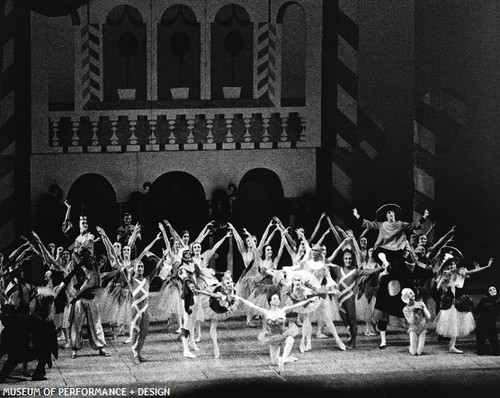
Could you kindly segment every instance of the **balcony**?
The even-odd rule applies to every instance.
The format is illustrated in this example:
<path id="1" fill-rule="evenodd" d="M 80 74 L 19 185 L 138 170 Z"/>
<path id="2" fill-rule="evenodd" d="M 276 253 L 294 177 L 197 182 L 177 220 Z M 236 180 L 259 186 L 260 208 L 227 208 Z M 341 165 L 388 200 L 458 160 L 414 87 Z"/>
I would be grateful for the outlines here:
<path id="1" fill-rule="evenodd" d="M 49 145 L 54 152 L 72 153 L 109 152 L 174 151 L 183 150 L 227 150 L 250 149 L 293 148 L 306 139 L 306 116 L 305 108 L 241 108 L 230 107 L 213 109 L 136 109 L 117 109 L 76 111 L 49 111 Z"/>

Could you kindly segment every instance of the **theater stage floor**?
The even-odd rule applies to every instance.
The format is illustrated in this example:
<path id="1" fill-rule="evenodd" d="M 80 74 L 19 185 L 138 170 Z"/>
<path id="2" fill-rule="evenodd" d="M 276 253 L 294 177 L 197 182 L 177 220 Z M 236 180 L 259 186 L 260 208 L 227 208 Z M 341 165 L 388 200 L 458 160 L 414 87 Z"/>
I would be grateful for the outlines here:
<path id="1" fill-rule="evenodd" d="M 166 322 L 153 322 L 143 352 L 148 361 L 139 365 L 134 365 L 129 345 L 123 344 L 124 337 L 107 341 L 111 357 L 100 357 L 90 347 L 87 340 L 77 359 L 70 359 L 71 351 L 62 349 L 53 369 L 47 372 L 48 381 L 39 382 L 25 381 L 18 366 L 6 384 L 0 386 L 0 395 L 9 387 L 127 387 L 128 396 L 139 396 L 145 387 L 167 387 L 172 396 L 207 396 L 222 397 L 251 396 L 257 398 L 265 396 L 307 397 L 322 396 L 399 396 L 403 397 L 474 396 L 481 397 L 500 396 L 500 357 L 475 355 L 475 336 L 459 339 L 457 346 L 466 352 L 461 355 L 448 353 L 444 342 L 438 343 L 436 333 L 429 333 L 424 355 L 415 358 L 407 352 L 408 336 L 403 328 L 392 328 L 388 335 L 389 346 L 383 350 L 378 349 L 378 338 L 363 336 L 364 325 L 359 325 L 360 333 L 357 350 L 343 352 L 336 348 L 333 339 L 313 339 L 313 350 L 302 355 L 298 350 L 297 338 L 292 353 L 299 361 L 285 365 L 285 373 L 279 374 L 276 367 L 271 365 L 267 346 L 260 345 L 256 339 L 259 329 L 244 328 L 244 320 L 240 318 L 219 324 L 220 359 L 214 359 L 208 329 L 208 323 L 204 325 L 203 336 L 196 359 L 183 359 L 182 345 L 174 333 L 175 325 L 167 332 Z M 338 324 L 337 328 L 342 338 L 346 341 L 346 330 Z M 159 394 L 165 390 L 155 390 Z"/>

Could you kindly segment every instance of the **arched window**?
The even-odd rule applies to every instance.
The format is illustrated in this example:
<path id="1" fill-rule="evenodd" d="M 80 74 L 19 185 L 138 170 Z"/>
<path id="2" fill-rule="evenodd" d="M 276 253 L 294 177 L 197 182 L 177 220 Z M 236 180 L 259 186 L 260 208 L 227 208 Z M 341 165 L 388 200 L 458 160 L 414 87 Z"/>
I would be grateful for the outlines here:
<path id="1" fill-rule="evenodd" d="M 302 7 L 298 4 L 294 2 L 290 2 L 283 5 L 278 13 L 277 23 L 281 23 L 281 82 L 281 102 L 282 106 L 305 106 L 306 88 L 306 32 L 305 13 Z"/>
<path id="2" fill-rule="evenodd" d="M 104 43 L 104 101 L 111 101 L 122 99 L 129 99 L 146 100 L 147 72 L 146 41 L 146 27 L 138 10 L 128 5 L 121 5 L 110 11 L 103 27 Z M 131 92 L 119 91 L 124 89 L 135 90 L 134 99 Z"/>
<path id="3" fill-rule="evenodd" d="M 185 5 L 175 5 L 168 8 L 164 13 L 158 25 L 158 98 L 162 100 L 171 99 L 183 93 L 176 88 L 187 88 L 190 90 L 184 93 L 191 99 L 200 99 L 200 26 L 193 11 Z"/>
<path id="4" fill-rule="evenodd" d="M 253 95 L 253 25 L 248 14 L 244 8 L 234 4 L 223 6 L 216 15 L 215 21 L 212 25 L 211 50 L 211 95 L 213 99 L 230 98 L 238 98 L 251 99 Z M 240 87 L 240 96 L 237 90 L 223 89 L 227 88 Z"/>

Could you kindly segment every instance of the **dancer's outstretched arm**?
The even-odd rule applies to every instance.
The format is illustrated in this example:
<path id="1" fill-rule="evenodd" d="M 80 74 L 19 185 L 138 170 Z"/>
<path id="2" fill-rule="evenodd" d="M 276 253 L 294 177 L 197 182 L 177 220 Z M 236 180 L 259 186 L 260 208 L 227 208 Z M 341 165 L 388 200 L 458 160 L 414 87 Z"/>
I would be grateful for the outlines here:
<path id="1" fill-rule="evenodd" d="M 273 219 L 275 221 L 276 225 L 280 227 L 281 230 L 285 231 L 286 233 L 285 236 L 287 240 L 290 247 L 292 248 L 296 248 L 297 244 L 297 242 L 291 237 L 290 233 L 286 232 L 288 230 L 290 227 L 285 228 L 283 224 L 280 219 L 276 216 L 274 216 Z"/>
<path id="2" fill-rule="evenodd" d="M 434 245 L 429 248 L 428 252 L 428 256 L 429 258 L 433 258 L 437 255 L 439 251 L 446 243 L 449 239 L 453 237 L 453 236 L 456 231 L 456 226 L 454 225 L 451 229 L 440 238 Z"/>
<path id="3" fill-rule="evenodd" d="M 209 235 L 210 231 L 210 228 L 214 223 L 216 221 L 212 220 L 206 224 L 200 233 L 193 242 L 197 242 L 201 244 L 205 238 Z"/>
<path id="4" fill-rule="evenodd" d="M 352 238 L 348 237 L 346 237 L 334 251 L 331 256 L 326 259 L 327 262 L 332 262 L 337 256 L 344 247 L 345 246 L 346 246 L 348 242 L 352 240 Z"/>
<path id="5" fill-rule="evenodd" d="M 102 239 L 104 245 L 109 259 L 112 266 L 116 266 L 118 264 L 118 260 L 113 246 L 109 238 L 106 234 L 104 230 L 99 226 L 96 226 L 96 230 L 100 235 Z"/>
<path id="6" fill-rule="evenodd" d="M 331 217 L 327 217 L 327 219 L 330 229 L 334 235 L 339 245 L 341 243 L 343 239 L 341 238 L 336 229 L 333 223 L 330 218 Z"/>
<path id="7" fill-rule="evenodd" d="M 67 200 L 65 200 L 64 203 L 65 204 L 67 209 L 66 210 L 65 218 L 62 224 L 62 231 L 65 236 L 66 236 L 69 231 L 73 226 L 70 220 L 71 206 Z"/>
<path id="8" fill-rule="evenodd" d="M 261 314 L 263 315 L 267 315 L 268 311 L 269 310 L 264 309 L 245 299 L 236 295 L 234 295 L 235 300 L 239 300 L 249 307 L 255 310 Z"/>
<path id="9" fill-rule="evenodd" d="M 309 244 L 311 244 L 314 239 L 319 231 L 319 229 L 321 225 L 321 223 L 324 217 L 326 217 L 326 213 L 324 212 L 323 212 L 318 220 L 318 221 L 312 234 L 309 239 L 307 239 Z"/>
<path id="10" fill-rule="evenodd" d="M 157 235 L 148 246 L 146 246 L 142 252 L 134 261 L 135 262 L 139 262 L 149 251 L 154 245 L 156 242 L 162 238 L 162 234 L 160 231 Z"/>
<path id="11" fill-rule="evenodd" d="M 236 243 L 237 247 L 241 254 L 245 253 L 245 245 L 240 235 L 235 228 L 231 223 L 228 223 L 228 226 L 231 231 Z"/>
<path id="12" fill-rule="evenodd" d="M 271 218 L 271 220 L 267 226 L 263 234 L 257 247 L 258 254 L 259 253 L 261 253 L 263 248 L 266 243 L 267 238 L 269 234 L 270 228 L 271 228 L 273 224 L 273 220 Z"/>
<path id="13" fill-rule="evenodd" d="M 284 312 L 288 312 L 292 310 L 293 309 L 303 306 L 311 302 L 319 300 L 318 299 L 318 297 L 316 296 L 310 298 L 295 304 L 290 306 L 283 307 L 282 309 Z"/>
<path id="14" fill-rule="evenodd" d="M 281 237 L 280 246 L 278 250 L 277 254 L 274 260 L 274 266 L 277 267 L 281 258 L 283 253 L 284 245 L 286 239 L 284 238 L 283 233 L 281 233 Z M 280 231 L 282 232 L 281 229 Z"/>
<path id="15" fill-rule="evenodd" d="M 129 236 L 128 245 L 131 249 L 132 248 L 135 246 L 135 243 L 138 238 L 140 239 L 140 235 L 141 227 L 138 222 L 134 227 L 134 229 L 130 237 Z"/>
<path id="16" fill-rule="evenodd" d="M 325 238 L 325 237 L 332 231 L 328 228 L 323 234 L 319 240 L 318 240 L 317 244 L 320 245 L 321 245 Z"/>
<path id="17" fill-rule="evenodd" d="M 492 266 L 493 262 L 493 258 L 490 258 L 489 261 L 486 266 L 482 267 L 480 267 L 479 263 L 475 262 L 474 261 L 475 268 L 472 270 L 466 270 L 466 274 L 469 275 L 471 275 L 482 271 Z"/>
<path id="18" fill-rule="evenodd" d="M 217 242 L 216 242 L 212 248 L 204 252 L 201 256 L 204 260 L 207 265 L 211 258 L 216 252 L 226 239 L 232 236 L 232 234 L 229 230 L 223 238 L 222 238 Z"/>

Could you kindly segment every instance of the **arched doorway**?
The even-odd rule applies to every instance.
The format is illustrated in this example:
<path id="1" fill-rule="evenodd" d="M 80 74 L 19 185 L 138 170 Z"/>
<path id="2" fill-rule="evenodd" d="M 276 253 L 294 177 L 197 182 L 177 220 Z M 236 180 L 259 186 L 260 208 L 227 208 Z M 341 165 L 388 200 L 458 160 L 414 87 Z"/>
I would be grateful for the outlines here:
<path id="1" fill-rule="evenodd" d="M 148 218 L 154 232 L 158 230 L 157 223 L 166 219 L 169 221 L 179 234 L 186 229 L 190 231 L 192 239 L 197 235 L 208 219 L 208 208 L 204 189 L 199 180 L 190 174 L 178 171 L 172 171 L 164 174 L 157 178 L 150 188 L 147 207 L 149 212 Z"/>
<path id="2" fill-rule="evenodd" d="M 280 179 L 276 173 L 270 170 L 262 168 L 257 168 L 247 172 L 242 179 L 239 185 L 233 211 L 233 217 L 235 221 L 235 226 L 240 230 L 244 227 L 252 234 L 256 235 L 259 238 L 272 217 L 277 215 L 285 224 L 288 216 L 288 210 L 285 206 L 283 188 Z M 241 261 L 241 256 L 235 254 L 234 259 L 234 278 L 236 279 L 243 270 L 243 265 Z"/>
<path id="3" fill-rule="evenodd" d="M 80 215 L 85 214 L 88 218 L 90 230 L 94 230 L 95 226 L 101 226 L 112 240 L 116 238 L 116 234 L 119 218 L 119 212 L 115 190 L 106 178 L 98 174 L 84 174 L 75 180 L 68 192 L 67 199 L 72 206 L 71 217 L 71 221 L 76 228 L 78 228 Z"/>

